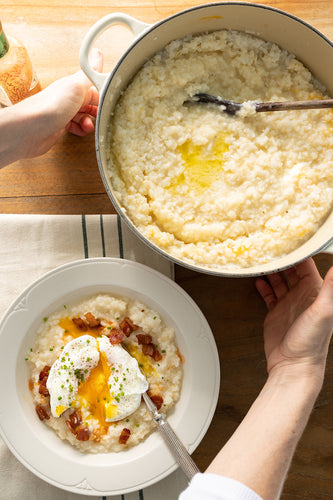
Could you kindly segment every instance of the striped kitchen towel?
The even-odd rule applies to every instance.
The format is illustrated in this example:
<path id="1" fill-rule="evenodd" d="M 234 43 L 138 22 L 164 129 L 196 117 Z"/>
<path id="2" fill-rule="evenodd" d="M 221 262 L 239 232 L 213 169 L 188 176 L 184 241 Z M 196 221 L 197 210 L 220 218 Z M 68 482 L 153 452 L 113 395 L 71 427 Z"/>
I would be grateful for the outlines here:
<path id="1" fill-rule="evenodd" d="M 102 257 L 117 257 L 129 259 L 149 266 L 173 279 L 173 264 L 159 255 L 138 239 L 116 215 L 89 215 L 85 216 L 73 215 L 8 215 L 0 214 L 0 318 L 10 304 L 21 292 L 28 285 L 43 274 L 60 265 L 83 258 Z M 57 488 L 36 477 L 17 460 L 0 438 L 0 499 L 5 500 L 44 500 L 48 498 L 52 500 L 80 500 L 92 498 L 91 496 L 70 493 Z M 175 500 L 187 484 L 187 479 L 180 469 L 158 483 L 142 490 L 124 495 L 98 498 L 112 500 Z"/>

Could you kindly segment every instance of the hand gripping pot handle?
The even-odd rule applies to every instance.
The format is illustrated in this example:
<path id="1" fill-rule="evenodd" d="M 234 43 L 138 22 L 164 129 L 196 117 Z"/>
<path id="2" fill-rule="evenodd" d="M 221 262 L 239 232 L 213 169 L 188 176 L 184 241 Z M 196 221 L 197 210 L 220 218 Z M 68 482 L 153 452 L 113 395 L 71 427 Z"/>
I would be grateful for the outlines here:
<path id="1" fill-rule="evenodd" d="M 89 79 L 91 80 L 100 92 L 109 73 L 100 73 L 95 71 L 91 66 L 89 62 L 89 53 L 92 45 L 97 37 L 105 31 L 106 29 L 115 24 L 123 24 L 129 27 L 133 33 L 135 38 L 141 34 L 146 29 L 150 27 L 150 25 L 142 22 L 124 13 L 113 13 L 103 17 L 89 29 L 82 42 L 79 55 L 80 66 Z"/>

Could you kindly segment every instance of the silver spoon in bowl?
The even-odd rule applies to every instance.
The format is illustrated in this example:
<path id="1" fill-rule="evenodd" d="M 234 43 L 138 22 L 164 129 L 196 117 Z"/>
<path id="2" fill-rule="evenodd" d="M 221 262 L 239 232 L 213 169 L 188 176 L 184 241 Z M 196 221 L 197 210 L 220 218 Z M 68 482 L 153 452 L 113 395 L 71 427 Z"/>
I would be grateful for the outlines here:
<path id="1" fill-rule="evenodd" d="M 182 442 L 170 425 L 162 413 L 158 409 L 148 394 L 148 390 L 141 395 L 149 411 L 152 415 L 154 421 L 157 425 L 157 428 L 176 461 L 188 479 L 191 480 L 194 475 L 200 471 L 191 456 Z M 133 357 L 129 350 L 127 345 L 122 341 L 121 346 L 127 351 L 129 355 Z M 143 376 L 146 378 L 146 375 L 141 367 L 139 365 L 139 369 Z M 149 386 L 148 380 L 146 379 L 148 384 Z"/>
<path id="2" fill-rule="evenodd" d="M 259 103 L 253 102 L 254 112 L 267 112 L 278 111 L 299 110 L 333 108 L 333 99 L 321 100 L 298 101 L 272 102 L 263 102 Z M 234 115 L 242 109 L 244 103 L 239 103 L 223 99 L 221 97 L 215 96 L 205 93 L 196 93 L 183 103 L 201 103 L 217 105 L 223 108 L 223 111 L 230 115 Z"/>
<path id="3" fill-rule="evenodd" d="M 170 425 L 164 417 L 162 413 L 160 413 L 155 405 L 148 395 L 147 393 L 142 393 L 143 399 L 148 409 L 152 414 L 154 420 L 158 427 L 158 429 L 169 449 L 186 476 L 189 480 L 197 473 L 200 471 L 185 447 L 173 430 Z"/>

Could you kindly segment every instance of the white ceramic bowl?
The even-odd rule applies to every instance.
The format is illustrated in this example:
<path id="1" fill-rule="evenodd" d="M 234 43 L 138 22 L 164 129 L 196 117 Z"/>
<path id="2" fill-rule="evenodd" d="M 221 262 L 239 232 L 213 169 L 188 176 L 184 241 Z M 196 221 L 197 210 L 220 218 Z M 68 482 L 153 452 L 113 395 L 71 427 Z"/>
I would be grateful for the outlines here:
<path id="1" fill-rule="evenodd" d="M 275 43 L 296 55 L 326 87 L 329 93 L 333 96 L 333 43 L 316 29 L 298 18 L 283 11 L 263 5 L 243 2 L 218 2 L 194 7 L 176 14 L 153 25 L 147 25 L 123 13 L 115 13 L 104 17 L 91 28 L 82 42 L 80 53 L 81 67 L 100 91 L 100 104 L 97 118 L 96 137 L 96 151 L 101 175 L 108 194 L 115 208 L 126 223 L 145 243 L 174 262 L 201 272 L 224 276 L 251 276 L 269 273 L 287 268 L 308 257 L 323 250 L 333 253 L 333 248 L 329 246 L 333 239 L 333 211 L 315 234 L 307 241 L 289 254 L 265 264 L 257 265 L 246 268 L 220 270 L 213 267 L 207 268 L 200 265 L 193 265 L 174 257 L 143 236 L 137 229 L 120 205 L 115 194 L 107 172 L 108 160 L 105 146 L 109 133 L 110 117 L 121 92 L 142 65 L 157 52 L 173 40 L 183 38 L 187 35 L 224 29 L 233 29 L 255 34 L 265 40 Z M 112 25 L 118 23 L 126 25 L 133 31 L 134 41 L 110 74 L 99 74 L 89 66 L 88 53 L 93 42 L 99 34 Z"/>
<path id="2" fill-rule="evenodd" d="M 160 313 L 165 322 L 175 328 L 176 338 L 180 351 L 185 356 L 183 385 L 180 398 L 168 420 L 191 454 L 197 447 L 209 426 L 214 413 L 218 397 L 220 376 L 218 354 L 213 336 L 206 320 L 192 299 L 173 281 L 158 272 L 140 264 L 120 259 L 100 258 L 81 260 L 62 266 L 46 274 L 26 288 L 8 309 L 0 324 L 0 394 L 5 395 L 0 411 L 0 434 L 10 449 L 21 462 L 36 475 L 53 485 L 72 492 L 88 495 L 119 495 L 143 488 L 164 478 L 178 467 L 174 459 L 157 430 L 137 446 L 123 452 L 103 454 L 84 454 L 62 440 L 38 418 L 28 386 L 29 377 L 26 357 L 33 342 L 37 328 L 46 316 L 65 304 L 99 292 L 105 292 L 139 299 Z"/>

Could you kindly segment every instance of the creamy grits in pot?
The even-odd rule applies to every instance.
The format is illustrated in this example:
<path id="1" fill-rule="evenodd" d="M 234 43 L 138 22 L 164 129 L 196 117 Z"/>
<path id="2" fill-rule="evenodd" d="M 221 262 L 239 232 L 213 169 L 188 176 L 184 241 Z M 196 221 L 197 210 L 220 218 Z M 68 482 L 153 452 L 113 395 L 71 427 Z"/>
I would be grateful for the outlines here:
<path id="1" fill-rule="evenodd" d="M 35 341 L 27 357 L 30 368 L 29 384 L 38 417 L 56 432 L 61 439 L 66 440 L 82 452 L 98 453 L 119 452 L 136 445 L 146 438 L 156 427 L 151 414 L 142 399 L 142 393 L 147 390 L 150 397 L 160 411 L 166 415 L 179 399 L 183 375 L 182 364 L 183 358 L 177 348 L 174 329 L 165 324 L 158 313 L 137 300 L 105 294 L 99 294 L 71 305 L 66 305 L 46 318 L 38 329 Z"/>
<path id="2" fill-rule="evenodd" d="M 245 33 L 231 30 L 222 30 L 173 41 L 141 68 L 119 98 L 110 123 L 109 174 L 115 195 L 125 213 L 143 236 L 170 255 L 186 263 L 219 270 L 225 268 L 243 268 L 266 263 L 289 253 L 310 238 L 327 217 L 332 208 L 333 192 L 332 148 L 333 142 L 332 110 L 317 110 L 259 113 L 253 113 L 253 102 L 305 100 L 328 98 L 325 89 L 294 55 L 274 44 Z M 230 100 L 247 103 L 244 113 L 231 117 L 216 107 L 200 104 L 183 105 L 185 100 L 197 92 L 205 92 Z"/>

